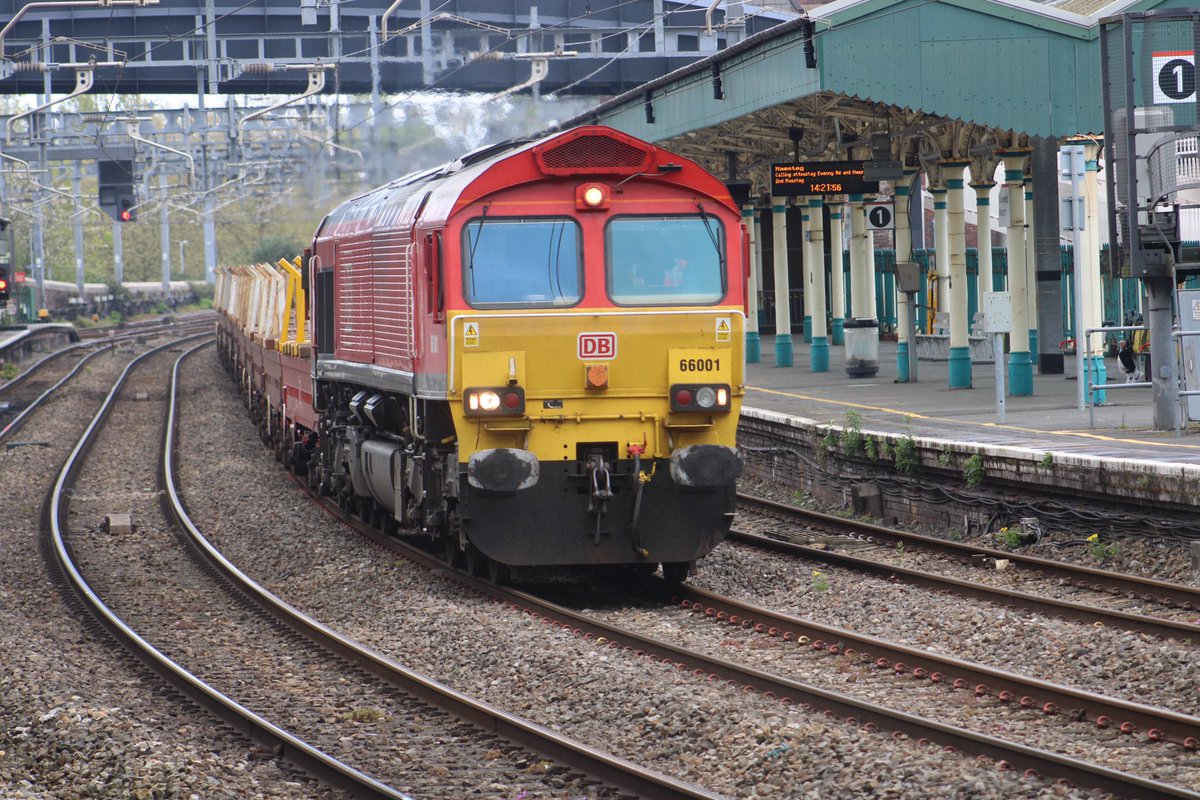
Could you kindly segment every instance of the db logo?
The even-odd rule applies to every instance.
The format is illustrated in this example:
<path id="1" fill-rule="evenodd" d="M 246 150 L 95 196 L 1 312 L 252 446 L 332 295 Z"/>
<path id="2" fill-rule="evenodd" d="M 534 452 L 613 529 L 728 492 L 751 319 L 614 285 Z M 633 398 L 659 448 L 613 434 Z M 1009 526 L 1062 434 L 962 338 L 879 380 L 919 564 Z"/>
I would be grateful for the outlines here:
<path id="1" fill-rule="evenodd" d="M 607 332 L 590 332 L 579 334 L 577 348 L 578 358 L 582 360 L 605 360 L 615 358 L 617 353 L 617 339 L 615 333 Z"/>

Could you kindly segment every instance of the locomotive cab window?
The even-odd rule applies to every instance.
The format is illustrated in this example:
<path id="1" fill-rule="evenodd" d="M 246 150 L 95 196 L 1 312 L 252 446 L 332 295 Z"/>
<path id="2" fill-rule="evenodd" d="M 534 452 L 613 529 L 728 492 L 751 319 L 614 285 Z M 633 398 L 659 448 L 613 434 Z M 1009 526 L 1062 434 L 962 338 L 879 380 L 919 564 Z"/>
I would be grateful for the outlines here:
<path id="1" fill-rule="evenodd" d="M 581 237 L 577 223 L 569 218 L 497 218 L 484 215 L 469 222 L 463 227 L 461 256 L 465 299 L 473 307 L 513 307 L 572 306 L 582 298 Z"/>
<path id="2" fill-rule="evenodd" d="M 607 282 L 610 297 L 617 305 L 703 305 L 718 302 L 724 297 L 726 289 L 724 258 L 725 237 L 720 221 L 715 217 L 697 214 L 689 216 L 617 217 L 606 226 Z"/>

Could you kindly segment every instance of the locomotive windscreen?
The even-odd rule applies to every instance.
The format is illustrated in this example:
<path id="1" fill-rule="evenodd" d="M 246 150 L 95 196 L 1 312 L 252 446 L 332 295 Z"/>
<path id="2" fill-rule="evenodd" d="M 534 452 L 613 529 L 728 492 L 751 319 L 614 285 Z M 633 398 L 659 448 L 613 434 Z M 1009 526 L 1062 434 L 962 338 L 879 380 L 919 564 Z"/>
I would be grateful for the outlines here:
<path id="1" fill-rule="evenodd" d="M 726 290 L 722 256 L 724 240 L 720 220 L 706 216 L 664 217 L 622 217 L 611 220 L 606 228 L 606 241 L 609 294 L 614 303 L 621 305 L 710 304 L 722 300 Z"/>
<path id="2" fill-rule="evenodd" d="M 463 227 L 464 288 L 467 301 L 474 306 L 571 306 L 582 298 L 580 233 L 577 223 L 569 218 L 505 218 L 479 217 Z"/>

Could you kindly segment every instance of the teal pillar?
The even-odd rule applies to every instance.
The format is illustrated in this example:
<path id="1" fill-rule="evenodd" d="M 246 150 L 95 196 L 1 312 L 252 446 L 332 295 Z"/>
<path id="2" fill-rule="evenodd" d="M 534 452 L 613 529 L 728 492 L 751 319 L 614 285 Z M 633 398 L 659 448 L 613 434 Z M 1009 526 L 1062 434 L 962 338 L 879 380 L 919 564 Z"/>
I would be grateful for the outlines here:
<path id="1" fill-rule="evenodd" d="M 806 314 L 803 318 L 803 339 L 805 343 L 811 343 L 813 339 L 812 322 L 812 317 Z"/>
<path id="2" fill-rule="evenodd" d="M 833 345 L 844 345 L 844 326 L 846 306 L 846 291 L 844 271 L 842 243 L 843 239 L 843 217 L 842 210 L 845 205 L 839 196 L 826 202 L 830 205 L 830 237 L 829 241 L 830 263 L 830 289 L 832 325 L 830 333 Z"/>
<path id="3" fill-rule="evenodd" d="M 793 344 L 791 332 L 791 324 L 787 246 L 786 207 L 785 197 L 772 197 L 773 260 L 776 302 L 775 367 L 793 367 Z"/>
<path id="4" fill-rule="evenodd" d="M 950 340 L 949 389 L 972 388 L 972 365 L 970 353 L 968 308 L 969 309 L 965 237 L 964 181 L 961 177 L 968 164 L 964 162 L 943 162 L 941 166 L 947 190 L 947 231 L 950 276 L 949 289 Z"/>
<path id="5" fill-rule="evenodd" d="M 747 313 L 745 337 L 745 357 L 747 363 L 761 363 L 761 347 L 759 329 L 759 303 L 758 296 L 761 283 L 761 231 L 758 213 L 752 203 L 748 203 L 742 207 L 742 220 L 748 235 L 748 251 L 750 262 L 748 266 L 748 276 L 746 286 L 746 303 Z"/>
<path id="6" fill-rule="evenodd" d="M 793 366 L 793 343 L 791 334 L 781 334 L 777 332 L 775 336 L 775 361 L 777 367 L 789 367 Z"/>
<path id="7" fill-rule="evenodd" d="M 1008 372 L 1010 391 L 1010 396 L 1033 396 L 1033 382 L 1032 361 L 1030 352 L 1024 351 L 1022 352 L 1010 352 Z"/>
<path id="8" fill-rule="evenodd" d="M 902 383 L 907 383 L 910 379 L 908 357 L 909 342 L 905 340 L 898 341 L 897 354 L 897 369 L 898 373 L 897 382 Z"/>
<path id="9" fill-rule="evenodd" d="M 954 389 L 972 388 L 972 376 L 970 347 L 949 347 L 949 388 Z"/>
<path id="10" fill-rule="evenodd" d="M 829 342 L 829 337 L 823 336 L 814 336 L 811 345 L 811 372 L 828 372 L 830 367 Z"/>
<path id="11" fill-rule="evenodd" d="M 759 332 L 756 330 L 746 332 L 746 357 L 747 363 L 760 363 L 761 359 L 761 345 Z"/>
<path id="12" fill-rule="evenodd" d="M 1039 346 L 1038 328 L 1030 328 L 1028 331 L 1030 353 L 1040 353 Z"/>
<path id="13" fill-rule="evenodd" d="M 808 205 L 804 254 L 808 268 L 806 272 L 806 296 L 810 298 L 807 304 L 809 315 L 805 319 L 806 331 L 811 330 L 811 371 L 816 372 L 827 372 L 829 368 L 829 341 L 826 308 L 826 294 L 825 251 L 822 221 L 823 215 L 823 201 L 819 198 L 810 198 Z"/>

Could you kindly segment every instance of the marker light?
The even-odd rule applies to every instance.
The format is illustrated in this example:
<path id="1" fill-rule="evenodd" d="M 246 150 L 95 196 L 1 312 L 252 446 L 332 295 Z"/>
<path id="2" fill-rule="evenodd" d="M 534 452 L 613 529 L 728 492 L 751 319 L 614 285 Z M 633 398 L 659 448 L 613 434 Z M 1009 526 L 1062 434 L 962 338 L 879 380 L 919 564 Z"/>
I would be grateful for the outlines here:
<path id="1" fill-rule="evenodd" d="M 675 384 L 670 387 L 668 394 L 670 401 L 670 407 L 673 412 L 727 411 L 731 409 L 731 392 L 728 384 Z"/>
<path id="2" fill-rule="evenodd" d="M 598 206 L 603 200 L 603 192 L 599 187 L 591 186 L 586 189 L 584 193 L 584 199 L 586 204 L 592 207 Z"/>
<path id="3" fill-rule="evenodd" d="M 483 391 L 478 396 L 478 401 L 480 409 L 486 411 L 493 411 L 500 407 L 500 397 L 495 391 Z"/>

